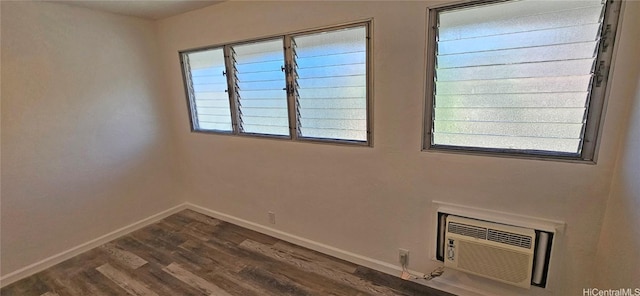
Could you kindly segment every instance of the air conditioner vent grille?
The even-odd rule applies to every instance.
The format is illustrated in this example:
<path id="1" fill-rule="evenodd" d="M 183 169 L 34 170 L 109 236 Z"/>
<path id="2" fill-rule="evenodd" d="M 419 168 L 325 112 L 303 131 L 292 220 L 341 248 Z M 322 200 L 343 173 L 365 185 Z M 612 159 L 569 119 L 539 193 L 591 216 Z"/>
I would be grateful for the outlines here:
<path id="1" fill-rule="evenodd" d="M 457 234 L 476 238 L 481 239 L 487 239 L 487 228 L 475 226 L 459 223 L 453 222 L 448 223 L 448 232 Z"/>
<path id="2" fill-rule="evenodd" d="M 530 258 L 527 254 L 515 251 L 504 249 L 497 250 L 496 248 L 478 243 L 462 240 L 459 244 L 459 259 L 458 267 L 472 272 L 498 279 L 511 283 L 519 283 L 527 280 L 530 276 L 530 265 L 529 264 Z"/>
<path id="3" fill-rule="evenodd" d="M 531 248 L 532 238 L 528 236 L 492 229 L 488 229 L 487 240 L 501 243 L 529 249 Z"/>

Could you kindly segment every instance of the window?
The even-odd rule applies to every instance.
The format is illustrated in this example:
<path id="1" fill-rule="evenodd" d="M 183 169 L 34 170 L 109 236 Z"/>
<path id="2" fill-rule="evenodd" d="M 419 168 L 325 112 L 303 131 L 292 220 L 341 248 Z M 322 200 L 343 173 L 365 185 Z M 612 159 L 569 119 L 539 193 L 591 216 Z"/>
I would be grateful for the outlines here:
<path id="1" fill-rule="evenodd" d="M 283 43 L 282 38 L 278 39 L 234 46 L 231 50 L 231 58 L 235 83 L 233 83 L 238 112 L 238 128 L 242 133 L 263 134 L 285 136 L 289 136 L 289 130 L 287 104 L 286 79 L 282 71 L 284 64 Z"/>
<path id="2" fill-rule="evenodd" d="M 613 43 L 620 5 L 619 1 L 588 0 L 582 1 L 550 1 L 523 0 L 519 1 L 481 1 L 430 9 L 428 67 L 424 149 L 454 150 L 541 156 L 555 158 L 593 160 L 605 94 L 605 88 L 613 51 Z"/>
<path id="3" fill-rule="evenodd" d="M 369 23 L 361 23 L 328 29 L 297 33 L 271 38 L 209 48 L 185 51 L 180 53 L 191 119 L 192 130 L 241 135 L 252 135 L 301 140 L 341 142 L 370 145 L 371 139 L 369 117 Z"/>

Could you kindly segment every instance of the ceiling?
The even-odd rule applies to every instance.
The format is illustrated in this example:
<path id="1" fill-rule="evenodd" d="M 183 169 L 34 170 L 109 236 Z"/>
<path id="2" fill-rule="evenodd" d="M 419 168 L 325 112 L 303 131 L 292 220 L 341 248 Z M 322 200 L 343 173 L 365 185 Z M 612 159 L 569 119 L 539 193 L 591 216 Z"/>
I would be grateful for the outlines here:
<path id="1" fill-rule="evenodd" d="M 103 11 L 124 15 L 156 20 L 180 14 L 189 11 L 205 7 L 219 3 L 225 0 L 124 0 L 50 0 L 48 1 L 62 3 L 69 5 L 88 8 Z"/>

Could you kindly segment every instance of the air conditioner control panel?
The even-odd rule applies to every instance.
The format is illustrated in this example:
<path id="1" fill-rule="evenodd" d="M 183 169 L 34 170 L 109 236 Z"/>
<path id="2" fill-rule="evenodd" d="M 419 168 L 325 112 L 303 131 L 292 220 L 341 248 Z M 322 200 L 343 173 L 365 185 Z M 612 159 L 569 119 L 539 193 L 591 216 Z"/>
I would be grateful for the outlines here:
<path id="1" fill-rule="evenodd" d="M 447 250 L 446 254 L 447 256 L 447 260 L 451 261 L 455 261 L 455 240 L 451 239 L 448 239 L 447 244 Z"/>

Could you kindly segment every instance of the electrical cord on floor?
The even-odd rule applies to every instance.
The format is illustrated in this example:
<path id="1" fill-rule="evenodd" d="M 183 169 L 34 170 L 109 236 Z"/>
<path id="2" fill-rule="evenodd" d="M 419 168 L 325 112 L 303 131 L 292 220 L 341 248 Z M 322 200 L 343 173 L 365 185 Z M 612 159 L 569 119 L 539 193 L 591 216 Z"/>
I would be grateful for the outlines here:
<path id="1" fill-rule="evenodd" d="M 440 266 L 434 270 L 429 274 L 425 274 L 422 278 L 428 281 L 433 279 L 433 278 L 441 276 L 444 272 L 444 266 Z"/>
<path id="2" fill-rule="evenodd" d="M 435 269 L 430 273 L 429 274 L 425 274 L 422 278 L 412 275 L 407 268 L 406 264 L 402 264 L 402 273 L 401 278 L 406 280 L 415 279 L 413 280 L 422 279 L 423 279 L 427 281 L 433 280 L 432 279 L 440 276 L 444 273 L 445 269 L 443 265 Z"/>

